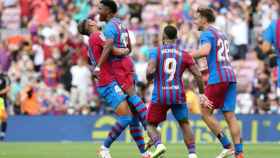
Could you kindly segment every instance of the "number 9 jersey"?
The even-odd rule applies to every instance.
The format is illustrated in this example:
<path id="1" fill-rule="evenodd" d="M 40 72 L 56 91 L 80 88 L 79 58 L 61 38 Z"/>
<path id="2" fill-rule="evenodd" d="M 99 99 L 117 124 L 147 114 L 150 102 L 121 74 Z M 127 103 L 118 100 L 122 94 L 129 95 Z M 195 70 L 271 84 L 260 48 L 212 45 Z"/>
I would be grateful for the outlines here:
<path id="1" fill-rule="evenodd" d="M 154 76 L 155 76 L 154 81 L 154 85 L 152 97 L 152 103 L 159 103 L 164 105 L 181 104 L 185 104 L 185 93 L 184 89 L 185 89 L 182 79 L 182 75 L 185 69 L 195 64 L 193 59 L 188 53 L 178 49 L 174 43 L 170 45 L 164 45 L 157 48 L 152 49 L 150 53 L 150 60 L 156 61 L 156 70 Z"/>
<path id="2" fill-rule="evenodd" d="M 229 51 L 229 42 L 225 35 L 221 32 L 213 27 L 209 27 L 209 28 L 201 33 L 199 41 L 201 46 L 207 43 L 211 44 L 211 50 L 208 56 L 207 57 L 207 61 L 209 73 L 208 84 L 215 84 L 223 82 L 236 82 L 236 76 L 230 62 Z"/>

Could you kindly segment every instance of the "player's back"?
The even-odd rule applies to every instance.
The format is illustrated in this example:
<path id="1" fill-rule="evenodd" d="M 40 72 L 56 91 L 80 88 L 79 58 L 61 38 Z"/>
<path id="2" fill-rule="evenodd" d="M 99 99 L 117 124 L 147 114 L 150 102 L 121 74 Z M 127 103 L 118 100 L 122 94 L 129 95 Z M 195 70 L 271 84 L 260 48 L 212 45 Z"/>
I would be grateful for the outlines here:
<path id="1" fill-rule="evenodd" d="M 128 48 L 129 42 L 129 36 L 128 31 L 124 24 L 122 23 L 120 19 L 116 18 L 112 18 L 105 26 L 103 30 L 104 33 L 107 39 L 113 39 L 114 41 L 114 46 L 118 48 Z"/>
<path id="2" fill-rule="evenodd" d="M 103 33 L 99 32 L 94 32 L 96 33 L 92 33 L 89 38 L 89 48 L 88 55 L 93 66 L 96 66 L 100 58 L 102 53 L 103 47 L 105 40 Z M 114 80 L 111 69 L 110 63 L 106 61 L 101 67 L 100 70 L 98 86 L 102 86 L 112 82 Z"/>
<path id="3" fill-rule="evenodd" d="M 211 49 L 210 53 L 207 57 L 207 62 L 208 66 L 209 74 L 208 84 L 214 84 L 224 82 L 236 82 L 236 76 L 232 66 L 231 65 L 231 61 L 229 54 L 229 42 L 225 34 L 222 32 L 213 27 L 209 27 L 208 29 L 201 33 L 200 40 L 200 45 L 202 45 L 206 43 L 210 43 L 211 45 Z"/>
<path id="4" fill-rule="evenodd" d="M 181 104 L 185 103 L 185 95 L 184 84 L 182 80 L 182 75 L 186 68 L 194 63 L 193 58 L 187 53 L 183 51 L 179 50 L 175 44 L 169 45 L 164 45 L 157 48 L 153 49 L 151 53 L 151 57 L 156 63 L 156 69 L 154 83 L 154 88 L 152 98 L 152 103 L 158 103 L 166 105 L 177 104 Z"/>

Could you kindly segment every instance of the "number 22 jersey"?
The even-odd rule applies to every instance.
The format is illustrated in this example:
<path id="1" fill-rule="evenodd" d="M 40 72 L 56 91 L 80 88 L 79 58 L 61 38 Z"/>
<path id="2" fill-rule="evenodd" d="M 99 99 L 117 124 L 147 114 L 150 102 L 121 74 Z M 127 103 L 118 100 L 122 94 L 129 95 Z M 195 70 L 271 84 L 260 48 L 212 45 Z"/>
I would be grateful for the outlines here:
<path id="1" fill-rule="evenodd" d="M 213 27 L 209 27 L 209 28 L 201 33 L 199 41 L 200 42 L 200 46 L 202 46 L 208 42 L 211 46 L 211 50 L 207 58 L 208 69 L 209 73 L 208 84 L 215 84 L 223 82 L 236 82 L 236 76 L 230 62 L 229 51 L 229 42 L 226 36 L 220 31 Z"/>
<path id="2" fill-rule="evenodd" d="M 188 53 L 178 49 L 174 43 L 170 45 L 163 45 L 157 48 L 152 49 L 150 53 L 150 60 L 156 61 L 156 71 L 154 75 L 154 87 L 152 97 L 152 103 L 159 103 L 164 105 L 181 104 L 185 104 L 185 90 L 184 84 L 182 80 L 182 76 L 185 69 L 195 64 L 193 59 Z"/>

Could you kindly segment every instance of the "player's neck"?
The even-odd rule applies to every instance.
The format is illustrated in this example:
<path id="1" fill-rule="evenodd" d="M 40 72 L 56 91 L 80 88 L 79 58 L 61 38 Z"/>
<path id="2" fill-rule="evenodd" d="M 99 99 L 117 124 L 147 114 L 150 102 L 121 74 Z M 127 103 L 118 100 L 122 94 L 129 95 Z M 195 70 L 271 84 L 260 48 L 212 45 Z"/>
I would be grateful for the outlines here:
<path id="1" fill-rule="evenodd" d="M 207 30 L 208 28 L 212 26 L 211 24 L 207 23 L 204 25 L 203 31 Z"/>
<path id="2" fill-rule="evenodd" d="M 164 45 L 169 45 L 176 44 L 176 40 L 165 40 L 164 43 Z"/>
<path id="3" fill-rule="evenodd" d="M 107 20 L 106 18 L 107 21 L 106 22 L 110 21 L 113 17 L 114 19 L 114 15 L 108 15 Z"/>

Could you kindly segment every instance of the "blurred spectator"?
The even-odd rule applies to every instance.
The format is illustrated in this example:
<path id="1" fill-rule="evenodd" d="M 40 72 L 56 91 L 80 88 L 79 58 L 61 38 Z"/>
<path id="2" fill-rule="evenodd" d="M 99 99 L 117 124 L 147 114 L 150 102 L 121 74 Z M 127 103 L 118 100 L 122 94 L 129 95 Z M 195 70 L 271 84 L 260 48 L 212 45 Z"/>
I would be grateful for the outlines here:
<path id="1" fill-rule="evenodd" d="M 11 62 L 11 55 L 7 47 L 7 46 L 6 42 L 0 42 L 0 64 L 2 68 L 3 71 L 6 72 L 9 70 Z"/>
<path id="2" fill-rule="evenodd" d="M 20 8 L 18 4 L 18 0 L 4 0 L 3 8 L 4 6 L 4 8 L 1 14 L 1 19 L 2 23 L 1 26 L 2 28 L 11 29 L 16 29 L 20 28 Z"/>
<path id="3" fill-rule="evenodd" d="M 80 58 L 77 65 L 72 66 L 70 71 L 72 75 L 72 79 L 71 98 L 70 96 L 71 100 L 70 103 L 73 108 L 78 109 L 84 106 L 88 106 L 89 104 L 88 95 L 90 95 L 91 91 L 92 83 L 91 76 L 91 72 L 87 64 L 87 61 L 82 58 Z"/>
<path id="4" fill-rule="evenodd" d="M 50 59 L 47 59 L 42 69 L 42 76 L 44 81 L 47 86 L 52 87 L 56 87 L 58 85 L 60 74 L 58 66 L 56 64 L 53 59 L 49 58 Z"/>
<path id="5" fill-rule="evenodd" d="M 31 9 L 33 10 L 33 14 L 32 18 L 34 18 L 34 22 L 35 21 L 37 25 L 44 24 L 46 24 L 48 22 L 50 15 L 50 11 L 49 9 L 52 4 L 52 0 L 32 0 L 31 3 Z"/>
<path id="6" fill-rule="evenodd" d="M 190 83 L 189 82 L 188 87 L 186 91 L 186 98 L 187 104 L 189 109 L 192 114 L 199 114 L 201 113 L 200 106 L 199 98 L 196 94 L 194 88 L 193 83 Z"/>
<path id="7" fill-rule="evenodd" d="M 45 109 L 40 105 L 36 94 L 31 86 L 30 87 L 26 87 L 23 91 L 21 95 L 21 112 L 26 115 L 32 115 L 30 116 L 43 114 L 48 110 L 46 109 Z"/>
<path id="8" fill-rule="evenodd" d="M 89 16 L 90 8 L 89 0 L 75 0 L 76 13 L 74 15 L 74 19 L 79 22 L 80 21 L 84 20 L 85 19 Z"/>
<path id="9" fill-rule="evenodd" d="M 252 95 L 256 97 L 255 98 L 254 102 L 256 106 L 256 112 L 259 113 L 267 113 L 270 109 L 270 100 L 269 95 L 271 91 L 271 87 L 269 81 L 269 75 L 267 72 L 263 71 L 259 71 L 258 73 L 257 71 L 257 77 L 253 85 Z"/>
<path id="10" fill-rule="evenodd" d="M 233 23 L 231 27 L 230 33 L 233 39 L 233 42 L 234 46 L 231 51 L 232 51 L 233 54 L 232 54 L 235 60 L 241 59 L 245 59 L 247 50 L 248 40 L 249 40 L 248 37 L 249 34 L 248 29 L 248 25 L 243 16 L 242 12 L 235 11 L 238 12 L 233 14 L 237 14 L 233 16 Z"/>

